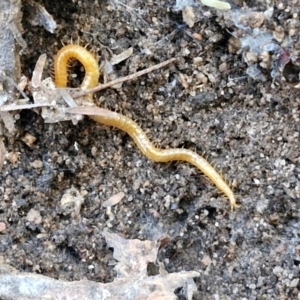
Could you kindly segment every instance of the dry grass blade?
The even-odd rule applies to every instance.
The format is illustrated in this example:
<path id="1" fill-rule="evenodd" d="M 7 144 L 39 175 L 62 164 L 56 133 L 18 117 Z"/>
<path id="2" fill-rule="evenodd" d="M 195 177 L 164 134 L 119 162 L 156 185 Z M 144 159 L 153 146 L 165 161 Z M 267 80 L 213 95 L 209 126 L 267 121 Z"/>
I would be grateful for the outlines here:
<path id="1" fill-rule="evenodd" d="M 15 110 L 30 109 L 42 107 L 52 107 L 56 105 L 54 104 L 21 104 L 19 105 L 13 104 L 9 105 L 4 105 L 0 107 L 0 112 L 11 111 Z"/>
<path id="2" fill-rule="evenodd" d="M 118 114 L 109 110 L 97 107 L 87 107 L 79 106 L 77 107 L 67 108 L 66 107 L 65 112 L 72 114 L 93 115 L 107 117 L 116 117 Z"/>
<path id="3" fill-rule="evenodd" d="M 105 207 L 111 207 L 117 204 L 124 198 L 125 194 L 124 192 L 120 192 L 112 196 L 107 200 L 103 202 L 102 206 Z"/>
<path id="4" fill-rule="evenodd" d="M 33 72 L 31 82 L 31 86 L 34 88 L 38 88 L 41 84 L 43 70 L 46 62 L 47 57 L 46 54 L 42 54 L 38 59 L 38 60 L 36 63 L 35 68 Z"/>
<path id="5" fill-rule="evenodd" d="M 1 136 L 0 139 L 0 170 L 1 170 L 4 164 L 5 157 L 6 151 L 6 150 L 5 146 L 3 142 L 3 138 Z"/>
<path id="6" fill-rule="evenodd" d="M 112 81 L 105 84 L 101 84 L 93 88 L 85 90 L 74 95 L 73 98 L 76 98 L 84 96 L 107 88 L 118 84 L 127 81 L 131 80 L 146 74 L 163 67 L 175 61 L 176 59 L 177 58 L 173 58 L 166 61 L 153 66 L 141 71 L 135 73 Z"/>
<path id="7" fill-rule="evenodd" d="M 225 10 L 229 10 L 231 9 L 231 5 L 228 3 L 223 1 L 215 0 L 201 0 L 202 4 L 203 4 L 207 6 L 212 7 L 219 9 Z"/>

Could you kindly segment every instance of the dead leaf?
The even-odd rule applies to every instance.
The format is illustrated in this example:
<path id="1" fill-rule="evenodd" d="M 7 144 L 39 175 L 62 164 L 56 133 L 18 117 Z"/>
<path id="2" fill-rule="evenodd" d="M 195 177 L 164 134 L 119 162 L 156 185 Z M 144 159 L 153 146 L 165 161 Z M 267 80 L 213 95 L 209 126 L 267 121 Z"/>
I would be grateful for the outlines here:
<path id="1" fill-rule="evenodd" d="M 192 300 L 193 294 L 197 289 L 193 279 L 201 274 L 194 271 L 174 273 L 167 273 L 163 268 L 163 264 L 160 262 L 160 274 L 153 276 L 148 276 L 147 271 L 147 266 L 149 262 L 156 263 L 158 248 L 160 243 L 155 241 L 126 240 L 118 235 L 105 230 L 104 235 L 107 241 L 108 245 L 114 248 L 114 258 L 119 261 L 115 267 L 118 273 L 114 281 L 106 284 L 84 280 L 73 282 L 68 282 L 61 280 L 57 280 L 41 275 L 23 272 L 18 271 L 12 267 L 6 264 L 4 258 L 0 259 L 0 299 L 63 299 L 67 300 L 76 299 L 97 300 L 95 299 L 118 300 L 173 300 L 178 299 L 173 292 L 180 287 L 184 296 L 188 300 Z"/>
<path id="2" fill-rule="evenodd" d="M 24 137 L 20 139 L 27 145 L 27 146 L 32 147 L 34 143 L 36 140 L 36 138 L 28 133 L 26 133 Z"/>
<path id="3" fill-rule="evenodd" d="M 109 207 L 113 206 L 117 204 L 124 198 L 125 194 L 122 192 L 119 193 L 114 195 L 107 200 L 103 202 L 102 206 L 105 207 Z"/>
<path id="4" fill-rule="evenodd" d="M 6 223 L 4 222 L 0 222 L 0 232 L 3 233 L 5 232 L 6 228 Z"/>
<path id="5" fill-rule="evenodd" d="M 182 17 L 184 22 L 191 28 L 193 27 L 196 21 L 196 17 L 194 13 L 193 7 L 189 6 L 186 6 L 182 11 Z"/>
<path id="6" fill-rule="evenodd" d="M 42 26 L 48 31 L 52 33 L 54 33 L 55 29 L 56 29 L 57 25 L 53 18 L 43 6 L 36 2 L 32 0 L 26 0 L 26 4 L 30 7 L 29 12 L 30 10 L 30 14 L 28 18 L 28 19 L 31 23 L 34 26 L 38 25 Z"/>
<path id="7" fill-rule="evenodd" d="M 9 152 L 6 156 L 6 157 L 10 163 L 11 162 L 13 164 L 17 162 L 19 160 L 21 153 L 22 152 L 18 152 L 12 151 L 13 152 Z"/>
<path id="8" fill-rule="evenodd" d="M 110 61 L 111 64 L 114 65 L 118 64 L 123 61 L 130 57 L 131 55 L 132 57 L 133 52 L 133 48 L 131 47 L 127 49 L 121 53 L 117 55 L 113 55 Z"/>
<path id="9" fill-rule="evenodd" d="M 13 117 L 10 113 L 4 111 L 0 111 L 0 119 L 2 119 L 2 122 L 3 120 L 5 126 L 10 133 L 12 133 L 15 129 L 15 121 Z"/>

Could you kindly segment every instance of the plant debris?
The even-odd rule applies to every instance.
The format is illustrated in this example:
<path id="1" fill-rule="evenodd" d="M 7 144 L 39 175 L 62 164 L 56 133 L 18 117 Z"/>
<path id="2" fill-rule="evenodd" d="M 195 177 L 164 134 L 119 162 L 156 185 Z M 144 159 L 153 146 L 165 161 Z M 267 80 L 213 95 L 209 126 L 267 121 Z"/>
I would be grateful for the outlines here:
<path id="1" fill-rule="evenodd" d="M 104 284 L 85 280 L 74 282 L 69 282 L 52 279 L 46 276 L 23 272 L 19 272 L 15 269 L 5 264 L 3 259 L 0 258 L 0 295 L 1 299 L 71 299 L 82 299 L 90 300 L 102 299 L 113 300 L 118 299 L 127 300 L 137 300 L 141 299 L 150 300 L 156 300 L 160 299 L 169 300 L 177 299 L 174 293 L 175 289 L 182 288 L 186 300 L 191 300 L 196 288 L 193 278 L 197 277 L 201 274 L 195 271 L 174 273 L 167 273 L 161 263 L 159 275 L 153 276 L 148 276 L 147 271 L 147 267 L 149 263 L 155 263 L 157 254 L 159 247 L 159 243 L 151 241 L 127 240 L 116 234 L 105 231 L 103 234 L 109 246 L 114 249 L 114 258 L 118 261 L 115 266 L 118 275 L 113 282 Z"/>

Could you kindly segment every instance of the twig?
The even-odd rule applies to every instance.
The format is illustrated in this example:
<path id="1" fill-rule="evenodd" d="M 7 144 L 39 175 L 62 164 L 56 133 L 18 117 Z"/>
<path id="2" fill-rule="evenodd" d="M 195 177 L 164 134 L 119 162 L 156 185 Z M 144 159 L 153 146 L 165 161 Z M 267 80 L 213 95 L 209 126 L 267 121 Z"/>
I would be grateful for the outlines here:
<path id="1" fill-rule="evenodd" d="M 40 107 L 52 107 L 56 105 L 54 104 L 41 104 L 37 103 L 39 104 L 30 104 L 18 105 L 14 104 L 8 105 L 3 105 L 0 107 L 0 111 L 9 111 L 25 109 L 30 109 Z"/>
<path id="2" fill-rule="evenodd" d="M 146 74 L 163 67 L 175 61 L 176 59 L 177 58 L 173 58 L 161 63 L 143 70 L 127 76 L 116 79 L 105 84 L 101 84 L 93 88 L 82 91 L 73 95 L 73 98 L 76 98 L 102 90 L 117 84 L 134 79 L 141 76 Z"/>

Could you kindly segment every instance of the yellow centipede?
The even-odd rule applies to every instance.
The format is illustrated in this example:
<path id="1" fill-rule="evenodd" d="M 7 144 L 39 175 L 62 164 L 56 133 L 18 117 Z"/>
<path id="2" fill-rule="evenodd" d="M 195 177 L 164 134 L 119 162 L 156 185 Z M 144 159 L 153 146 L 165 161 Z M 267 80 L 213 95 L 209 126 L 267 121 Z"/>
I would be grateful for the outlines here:
<path id="1" fill-rule="evenodd" d="M 185 149 L 158 149 L 152 144 L 142 129 L 131 119 L 121 114 L 98 108 L 97 111 L 97 115 L 90 115 L 90 118 L 100 123 L 110 126 L 116 127 L 128 133 L 134 141 L 142 153 L 150 159 L 156 162 L 185 161 L 190 163 L 199 169 L 216 185 L 218 189 L 224 193 L 229 200 L 231 208 L 232 209 L 238 206 L 233 192 L 229 186 L 210 164 L 202 157 L 193 151 Z M 59 50 L 54 60 L 55 84 L 59 87 L 67 87 L 68 67 L 68 61 L 71 59 L 77 59 L 85 67 L 85 76 L 81 85 L 81 89 L 88 89 L 97 85 L 100 73 L 98 63 L 93 54 L 86 49 L 78 45 L 68 45 Z"/>

